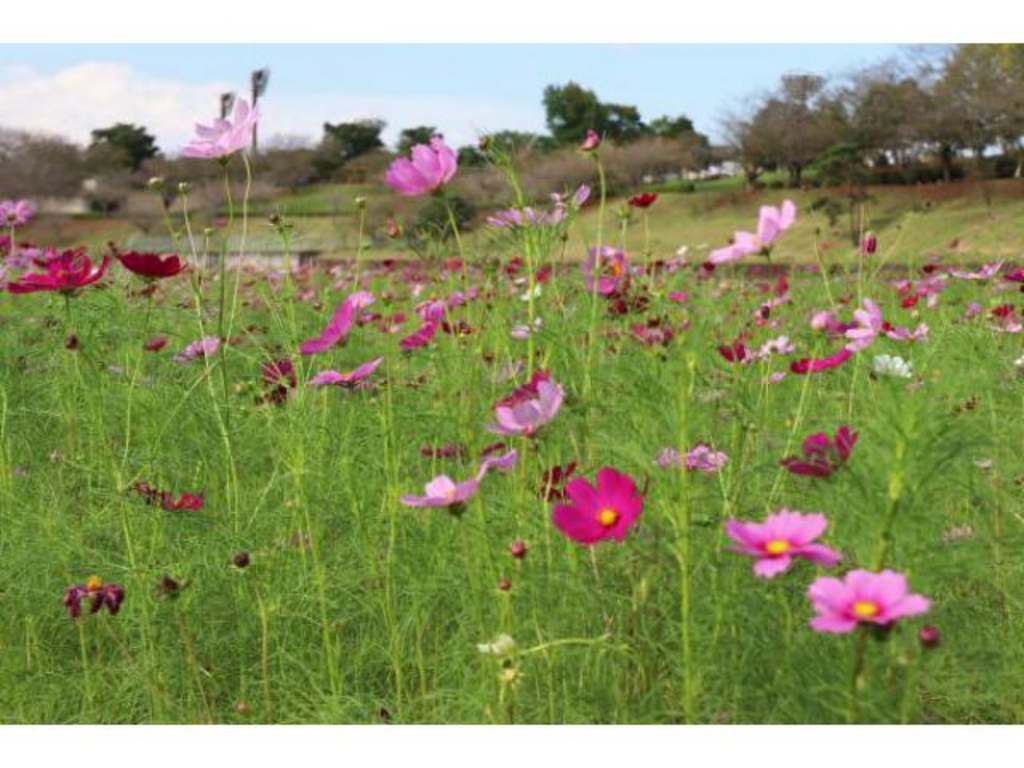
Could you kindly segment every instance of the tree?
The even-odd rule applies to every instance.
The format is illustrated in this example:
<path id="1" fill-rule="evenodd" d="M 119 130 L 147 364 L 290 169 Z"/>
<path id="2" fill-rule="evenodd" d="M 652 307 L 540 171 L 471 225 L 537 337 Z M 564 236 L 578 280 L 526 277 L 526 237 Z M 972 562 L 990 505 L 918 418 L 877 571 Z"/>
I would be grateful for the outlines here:
<path id="1" fill-rule="evenodd" d="M 543 98 L 547 125 L 556 144 L 563 145 L 577 144 L 583 140 L 588 129 L 593 129 L 606 138 L 618 142 L 634 141 L 649 133 L 648 127 L 643 122 L 636 106 L 601 102 L 593 91 L 586 89 L 574 82 L 562 86 L 551 85 L 545 88 Z"/>
<path id="2" fill-rule="evenodd" d="M 79 147 L 59 138 L 0 128 L 0 198 L 14 198 L 30 196 L 45 196 L 64 197 L 77 195 L 86 175 Z"/>
<path id="3" fill-rule="evenodd" d="M 437 134 L 437 130 L 435 126 L 419 126 L 405 129 L 400 132 L 397 150 L 400 155 L 407 155 L 415 144 L 428 144 L 433 136 Z"/>
<path id="4" fill-rule="evenodd" d="M 145 160 L 156 156 L 158 152 L 155 137 L 149 134 L 144 127 L 123 123 L 118 123 L 108 128 L 91 131 L 92 141 L 90 148 L 105 145 L 123 151 L 124 162 L 131 171 L 137 171 Z"/>
<path id="5" fill-rule="evenodd" d="M 365 119 L 352 122 L 346 122 L 335 124 L 323 123 L 324 134 L 323 142 L 339 155 L 340 163 L 344 163 L 370 151 L 385 147 L 381 137 L 382 132 L 386 126 L 386 122 L 379 119 Z"/>

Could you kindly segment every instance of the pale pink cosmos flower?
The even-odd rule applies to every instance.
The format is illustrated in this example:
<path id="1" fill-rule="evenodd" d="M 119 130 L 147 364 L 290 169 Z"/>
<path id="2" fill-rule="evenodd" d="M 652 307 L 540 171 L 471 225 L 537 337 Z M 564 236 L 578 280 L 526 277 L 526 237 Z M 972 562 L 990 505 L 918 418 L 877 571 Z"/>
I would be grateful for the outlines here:
<path id="1" fill-rule="evenodd" d="M 35 208 L 26 200 L 4 200 L 0 202 L 0 226 L 11 228 L 16 228 L 24 226 L 35 215 Z"/>
<path id="2" fill-rule="evenodd" d="M 220 347 L 221 341 L 217 336 L 209 336 L 189 344 L 175 356 L 175 360 L 180 363 L 188 363 L 197 358 L 201 358 L 210 356 L 216 353 Z"/>
<path id="3" fill-rule="evenodd" d="M 441 135 L 435 135 L 430 141 L 429 145 L 419 144 L 412 148 L 410 158 L 399 158 L 393 161 L 384 178 L 385 183 L 400 194 L 407 196 L 419 196 L 430 193 L 444 185 L 453 178 L 458 168 L 457 156 L 453 150 L 445 144 Z"/>
<path id="4" fill-rule="evenodd" d="M 625 253 L 611 246 L 605 245 L 599 249 L 595 247 L 590 248 L 588 260 L 582 264 L 582 269 L 586 276 L 588 291 L 594 291 L 594 273 L 597 266 L 598 274 L 597 293 L 604 296 L 613 294 L 628 281 L 628 260 Z"/>
<path id="5" fill-rule="evenodd" d="M 949 276 L 957 279 L 974 280 L 988 280 L 994 277 L 1000 270 L 1003 266 L 1005 262 L 1001 261 L 994 263 L 986 264 L 978 271 L 972 272 L 957 270 L 953 270 L 949 272 Z"/>
<path id="6" fill-rule="evenodd" d="M 857 352 L 868 348 L 883 328 L 884 322 L 880 308 L 869 299 L 864 299 L 863 308 L 855 311 L 854 316 L 856 327 L 850 329 L 845 332 L 845 337 L 851 341 L 844 347 L 851 352 Z"/>
<path id="7" fill-rule="evenodd" d="M 897 341 L 908 342 L 924 341 L 928 338 L 929 330 L 929 326 L 925 323 L 920 323 L 913 332 L 909 328 L 902 326 L 891 327 L 893 326 L 883 327 L 885 333 L 889 338 Z"/>
<path id="8" fill-rule="evenodd" d="M 747 523 L 732 519 L 725 522 L 725 533 L 737 543 L 731 551 L 758 557 L 752 569 L 756 575 L 765 578 L 772 578 L 789 570 L 797 556 L 830 568 L 842 559 L 842 555 L 829 547 L 814 542 L 825 530 L 828 524 L 825 515 L 818 513 L 807 514 L 783 509 L 777 513 L 768 515 L 763 523 Z"/>
<path id="9" fill-rule="evenodd" d="M 199 124 L 195 125 L 196 138 L 182 149 L 182 154 L 187 157 L 205 159 L 217 159 L 227 157 L 244 148 L 249 144 L 255 126 L 259 118 L 258 110 L 243 99 L 237 99 L 232 120 L 218 119 L 210 126 Z"/>
<path id="10" fill-rule="evenodd" d="M 708 259 L 708 263 L 716 265 L 740 259 L 747 255 L 765 251 L 777 238 L 781 233 L 791 227 L 795 221 L 797 209 L 792 200 L 785 200 L 779 209 L 773 206 L 764 206 L 760 207 L 757 234 L 743 231 L 735 231 L 731 245 L 711 252 Z"/>
<path id="11" fill-rule="evenodd" d="M 372 374 L 380 365 L 385 357 L 379 357 L 371 361 L 358 366 L 350 372 L 340 372 L 332 370 L 324 371 L 317 374 L 309 380 L 308 385 L 315 386 L 334 385 L 349 388 L 353 388 Z"/>
<path id="12" fill-rule="evenodd" d="M 487 425 L 487 430 L 495 434 L 531 436 L 554 419 L 561 407 L 564 397 L 563 386 L 544 379 L 537 384 L 537 395 L 509 404 L 500 404 L 495 409 L 496 424 Z"/>
<path id="13" fill-rule="evenodd" d="M 404 495 L 399 499 L 402 504 L 415 507 L 448 507 L 457 512 L 464 503 L 478 492 L 480 483 L 490 469 L 495 468 L 505 472 L 511 469 L 518 460 L 518 454 L 514 449 L 502 455 L 485 458 L 481 464 L 476 475 L 471 479 L 458 484 L 446 475 L 437 476 L 425 486 L 424 496 Z"/>
<path id="14" fill-rule="evenodd" d="M 905 574 L 887 570 L 877 573 L 862 570 L 853 570 L 842 580 L 830 577 L 819 577 L 806 592 L 817 614 L 809 623 L 812 628 L 821 633 L 843 634 L 851 632 L 860 624 L 872 624 L 885 627 L 901 618 L 925 614 L 930 608 L 930 601 L 921 595 L 910 593 Z"/>
<path id="15" fill-rule="evenodd" d="M 711 447 L 704 443 L 699 443 L 686 454 L 685 461 L 679 451 L 673 448 L 665 448 L 660 451 L 657 460 L 658 465 L 664 469 L 681 468 L 685 465 L 687 470 L 708 473 L 718 472 L 728 461 L 728 455 L 723 452 L 714 451 Z"/>

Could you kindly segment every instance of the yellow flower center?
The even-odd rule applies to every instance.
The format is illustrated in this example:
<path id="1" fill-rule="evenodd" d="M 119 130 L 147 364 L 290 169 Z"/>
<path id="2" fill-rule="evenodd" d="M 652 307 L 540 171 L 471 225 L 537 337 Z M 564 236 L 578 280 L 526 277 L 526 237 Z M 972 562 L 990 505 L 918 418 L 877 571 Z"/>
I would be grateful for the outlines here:
<path id="1" fill-rule="evenodd" d="M 853 611 L 858 617 L 871 618 L 875 616 L 880 612 L 880 608 L 876 603 L 868 601 L 859 601 L 854 603 L 853 607 Z"/>
<path id="2" fill-rule="evenodd" d="M 791 546 L 789 542 L 782 540 L 773 540 L 768 542 L 765 546 L 767 553 L 771 555 L 780 555 L 784 554 L 790 550 Z"/>
<path id="3" fill-rule="evenodd" d="M 99 589 L 103 585 L 103 581 L 99 576 L 93 575 L 87 579 L 86 584 L 86 588 L 90 591 L 95 591 Z"/>
<path id="4" fill-rule="evenodd" d="M 618 512 L 612 509 L 608 508 L 601 510 L 598 516 L 598 520 L 601 525 L 605 527 L 610 527 L 614 525 L 618 522 L 620 516 Z"/>

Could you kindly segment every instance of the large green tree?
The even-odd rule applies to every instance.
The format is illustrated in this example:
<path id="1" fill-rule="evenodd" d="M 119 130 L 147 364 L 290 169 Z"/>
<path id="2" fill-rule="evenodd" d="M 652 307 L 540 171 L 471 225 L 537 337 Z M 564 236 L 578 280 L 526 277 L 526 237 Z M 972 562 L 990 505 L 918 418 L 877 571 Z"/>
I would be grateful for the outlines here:
<path id="1" fill-rule="evenodd" d="M 92 141 L 90 148 L 100 150 L 104 148 L 119 150 L 119 155 L 130 170 L 137 171 L 145 160 L 155 157 L 158 153 L 155 137 L 148 133 L 144 127 L 125 123 L 118 123 L 108 128 L 98 129 L 91 131 Z M 118 155 L 110 152 L 111 157 Z"/>
<path id="2" fill-rule="evenodd" d="M 620 142 L 634 141 L 650 132 L 642 120 L 636 106 L 601 102 L 594 91 L 584 88 L 573 81 L 561 86 L 551 85 L 545 88 L 543 96 L 547 126 L 556 144 L 569 145 L 582 142 L 588 129 L 593 129 L 605 138 Z"/>

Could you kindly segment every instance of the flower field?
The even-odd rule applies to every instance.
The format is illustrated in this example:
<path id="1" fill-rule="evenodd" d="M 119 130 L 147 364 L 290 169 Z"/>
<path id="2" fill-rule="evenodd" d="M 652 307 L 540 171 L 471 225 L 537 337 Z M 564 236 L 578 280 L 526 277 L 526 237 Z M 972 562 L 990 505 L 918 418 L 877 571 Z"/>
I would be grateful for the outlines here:
<path id="1" fill-rule="evenodd" d="M 509 159 L 492 147 L 487 159 L 508 173 L 511 208 L 491 215 L 495 252 L 466 250 L 453 214 L 432 262 L 356 260 L 275 270 L 229 265 L 226 252 L 206 267 L 186 205 L 167 217 L 179 254 L 58 251 L 17 238 L 33 211 L 15 200 L 0 207 L 7 238 L 0 303 L 0 579 L 2 721 L 21 723 L 1005 723 L 1023 720 L 1024 592 L 1024 360 L 1020 265 L 967 265 L 892 251 L 868 233 L 834 265 L 782 266 L 770 254 L 802 213 L 785 197 L 750 213 L 750 231 L 725 232 L 704 261 L 622 247 L 628 226 L 641 226 L 657 195 L 638 193 L 620 230 L 602 183 L 527 201 Z M 397 194 L 439 196 L 458 171 L 455 155 L 439 136 L 394 163 L 383 181 Z M 226 176 L 253 172 L 241 152 L 259 115 L 242 102 L 233 119 L 202 127 L 185 154 L 223 164 Z M 587 253 L 564 253 L 585 211 L 599 226 Z M 226 228 L 243 239 L 255 227 L 242 200 L 233 200 Z M 600 136 L 593 134 L 580 147 L 602 179 Z M 289 222 L 272 222 L 288 249 Z"/>

